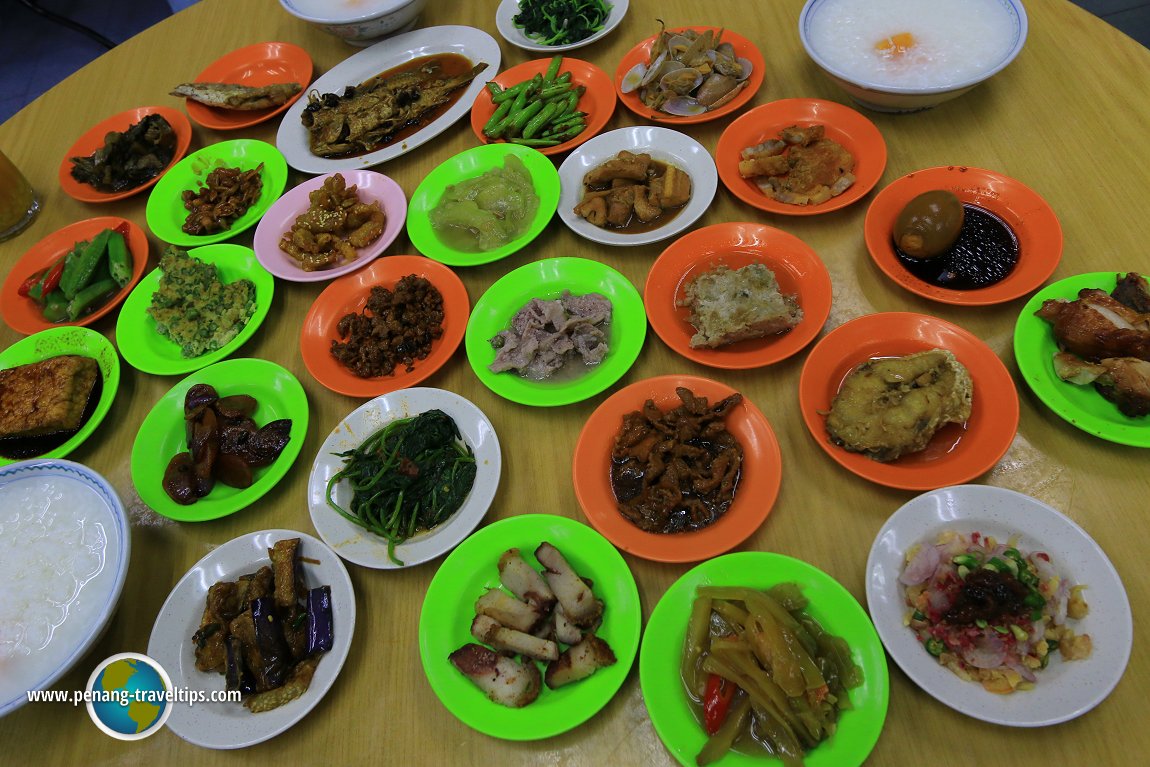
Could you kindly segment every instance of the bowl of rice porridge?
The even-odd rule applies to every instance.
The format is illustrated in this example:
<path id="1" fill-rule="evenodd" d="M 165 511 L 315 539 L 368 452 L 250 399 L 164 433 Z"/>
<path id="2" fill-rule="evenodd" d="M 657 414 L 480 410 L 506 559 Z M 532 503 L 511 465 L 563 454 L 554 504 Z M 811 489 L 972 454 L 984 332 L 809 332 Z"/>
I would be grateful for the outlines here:
<path id="1" fill-rule="evenodd" d="M 1006 67 L 1021 51 L 1028 33 L 1028 19 L 1020 0 L 807 0 L 799 19 L 799 34 L 806 52 L 825 74 L 861 106 L 881 112 L 906 112 L 926 109 L 962 95 Z"/>
<path id="2" fill-rule="evenodd" d="M 130 550 L 129 528 L 124 508 L 114 489 L 104 478 L 82 464 L 60 459 L 33 459 L 0 467 L 0 576 L 6 588 L 0 590 L 0 718 L 28 702 L 28 691 L 47 689 L 81 659 L 101 637 L 116 608 L 127 572 Z"/>

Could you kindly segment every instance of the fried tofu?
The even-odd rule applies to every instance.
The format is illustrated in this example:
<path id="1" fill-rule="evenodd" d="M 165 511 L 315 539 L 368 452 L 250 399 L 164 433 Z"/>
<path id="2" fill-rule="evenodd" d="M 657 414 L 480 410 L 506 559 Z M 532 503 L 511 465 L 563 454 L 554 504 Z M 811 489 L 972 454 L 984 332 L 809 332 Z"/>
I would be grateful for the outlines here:
<path id="1" fill-rule="evenodd" d="M 29 437 L 76 430 L 81 426 L 85 410 L 100 373 L 96 359 L 75 355 L 62 355 L 35 363 L 0 370 L 0 438 L 15 437 Z"/>

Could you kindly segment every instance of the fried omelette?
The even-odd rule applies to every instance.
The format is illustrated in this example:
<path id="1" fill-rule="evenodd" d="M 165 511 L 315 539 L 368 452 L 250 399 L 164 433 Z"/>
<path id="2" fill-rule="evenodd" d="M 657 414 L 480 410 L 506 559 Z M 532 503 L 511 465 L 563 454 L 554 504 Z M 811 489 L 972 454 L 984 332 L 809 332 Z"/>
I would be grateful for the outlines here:
<path id="1" fill-rule="evenodd" d="M 934 349 L 896 358 L 872 359 L 858 366 L 844 381 L 834 399 L 826 421 L 826 429 L 834 443 L 852 452 L 860 452 L 877 461 L 884 462 L 892 461 L 906 454 L 922 450 L 941 427 L 949 423 L 963 423 L 971 416 L 972 382 L 968 371 L 949 350 Z"/>

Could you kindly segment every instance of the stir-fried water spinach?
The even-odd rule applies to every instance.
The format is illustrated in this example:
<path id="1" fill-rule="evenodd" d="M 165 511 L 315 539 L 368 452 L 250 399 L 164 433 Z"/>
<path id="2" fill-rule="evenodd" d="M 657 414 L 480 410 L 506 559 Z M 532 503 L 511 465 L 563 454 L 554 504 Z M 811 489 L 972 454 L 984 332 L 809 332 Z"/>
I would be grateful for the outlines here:
<path id="1" fill-rule="evenodd" d="M 358 448 L 337 454 L 345 459 L 344 468 L 330 478 L 327 487 L 327 502 L 335 510 L 350 521 L 386 539 L 389 558 L 398 565 L 404 565 L 395 555 L 395 546 L 421 531 L 430 530 L 443 523 L 462 506 L 474 483 L 477 468 L 473 450 L 464 443 L 456 423 L 441 410 L 433 409 L 412 417 L 393 421 L 371 435 Z M 333 498 L 334 487 L 346 478 L 354 494 L 347 510 L 343 509 Z"/>
<path id="2" fill-rule="evenodd" d="M 601 0 L 521 0 L 519 13 L 514 16 L 513 23 L 529 37 L 545 45 L 565 45 L 581 41 L 602 29 L 611 11 L 611 5 Z"/>

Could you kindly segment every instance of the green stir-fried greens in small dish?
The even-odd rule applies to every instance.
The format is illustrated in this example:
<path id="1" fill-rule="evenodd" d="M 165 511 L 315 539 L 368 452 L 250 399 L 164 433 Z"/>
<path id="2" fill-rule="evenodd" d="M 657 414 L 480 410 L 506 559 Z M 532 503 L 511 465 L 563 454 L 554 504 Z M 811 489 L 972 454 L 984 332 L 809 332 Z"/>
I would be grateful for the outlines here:
<path id="1" fill-rule="evenodd" d="M 463 504 L 475 481 L 477 470 L 474 452 L 463 440 L 457 424 L 441 410 L 433 409 L 413 417 L 394 420 L 371 435 L 358 448 L 337 454 L 345 460 L 343 469 L 331 477 L 327 486 L 327 502 L 335 510 L 350 521 L 386 539 L 389 558 L 397 565 L 404 565 L 395 555 L 395 547 L 420 532 L 433 529 L 448 520 Z M 346 479 L 354 493 L 348 509 L 343 508 L 333 500 L 334 487 Z"/>
<path id="2" fill-rule="evenodd" d="M 602 30 L 613 7 L 602 0 L 522 0 L 519 4 L 520 12 L 513 17 L 513 24 L 522 30 L 526 36 L 544 45 L 565 45 L 579 42 Z"/>

